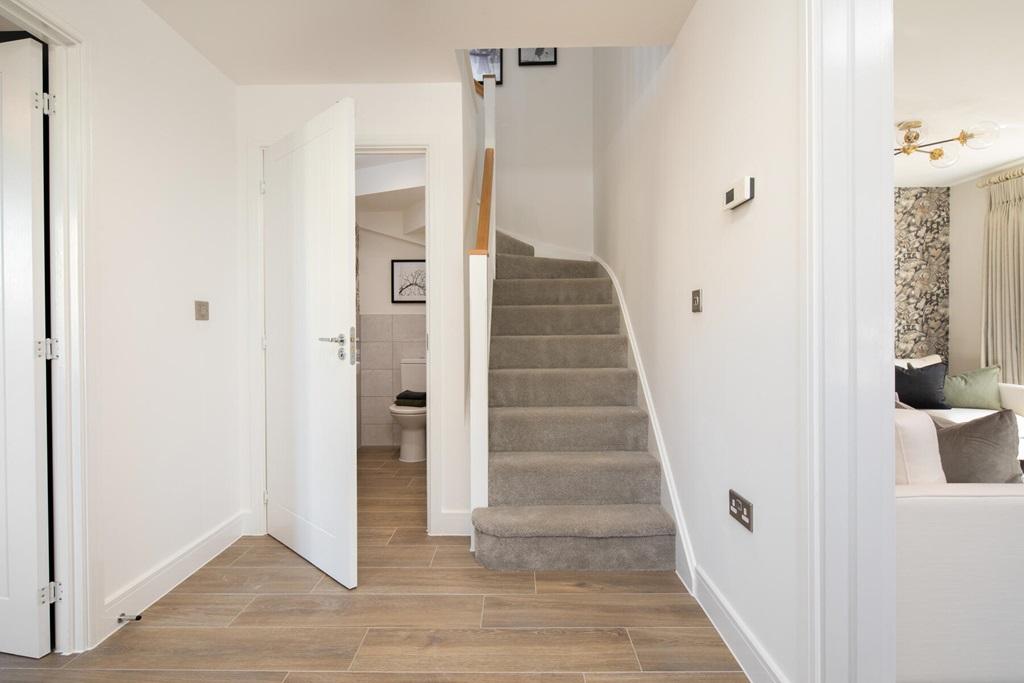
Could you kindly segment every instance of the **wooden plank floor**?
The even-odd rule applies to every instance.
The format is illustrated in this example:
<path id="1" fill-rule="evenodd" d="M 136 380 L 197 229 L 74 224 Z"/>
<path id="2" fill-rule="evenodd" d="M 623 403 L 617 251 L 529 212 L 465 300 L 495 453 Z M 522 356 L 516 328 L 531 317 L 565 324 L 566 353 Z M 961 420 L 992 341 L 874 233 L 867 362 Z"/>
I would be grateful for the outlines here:
<path id="1" fill-rule="evenodd" d="M 747 679 L 701 609 L 672 572 L 492 572 L 476 564 L 466 537 L 431 537 L 425 533 L 426 485 L 424 464 L 401 464 L 394 449 L 361 449 L 359 457 L 359 588 L 349 592 L 270 537 L 243 537 L 145 612 L 143 621 L 123 628 L 90 653 L 32 660 L 0 655 L 0 682 L 69 683 L 400 683 L 745 683 Z"/>

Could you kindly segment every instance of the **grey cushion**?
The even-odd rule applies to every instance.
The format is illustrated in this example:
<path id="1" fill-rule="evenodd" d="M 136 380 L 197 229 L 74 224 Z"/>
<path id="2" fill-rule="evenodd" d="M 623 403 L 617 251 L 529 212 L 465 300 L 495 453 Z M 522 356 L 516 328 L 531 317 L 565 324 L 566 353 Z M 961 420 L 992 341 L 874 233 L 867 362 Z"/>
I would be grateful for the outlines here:
<path id="1" fill-rule="evenodd" d="M 943 469 L 948 483 L 1020 483 L 1023 477 L 1018 459 L 1019 441 L 1016 417 L 1012 410 L 1003 410 L 997 413 L 968 422 L 938 429 L 938 440 Z"/>
<path id="2" fill-rule="evenodd" d="M 998 410 L 1002 408 L 999 389 L 999 382 L 1000 368 L 996 366 L 991 366 L 953 376 L 946 376 L 944 388 L 946 402 L 952 407 Z"/>

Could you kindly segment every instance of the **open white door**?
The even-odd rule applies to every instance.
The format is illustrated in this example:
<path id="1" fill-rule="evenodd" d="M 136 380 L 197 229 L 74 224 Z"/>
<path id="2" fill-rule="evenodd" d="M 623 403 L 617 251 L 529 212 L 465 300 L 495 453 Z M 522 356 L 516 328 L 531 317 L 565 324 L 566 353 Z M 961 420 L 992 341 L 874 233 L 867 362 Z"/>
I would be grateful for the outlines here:
<path id="1" fill-rule="evenodd" d="M 0 214 L 3 226 L 0 235 L 2 308 L 0 312 L 0 457 L 0 651 L 38 658 L 50 652 L 49 557 L 45 348 L 43 121 L 42 102 L 42 45 L 32 39 L 0 43 L 0 183 Z"/>
<path id="2" fill-rule="evenodd" d="M 356 321 L 356 279 L 354 173 L 354 104 L 346 98 L 264 152 L 265 193 L 264 202 L 265 243 L 267 435 L 267 517 L 269 533 L 343 585 L 353 589 L 357 582 L 356 427 L 356 378 L 354 332 Z"/>

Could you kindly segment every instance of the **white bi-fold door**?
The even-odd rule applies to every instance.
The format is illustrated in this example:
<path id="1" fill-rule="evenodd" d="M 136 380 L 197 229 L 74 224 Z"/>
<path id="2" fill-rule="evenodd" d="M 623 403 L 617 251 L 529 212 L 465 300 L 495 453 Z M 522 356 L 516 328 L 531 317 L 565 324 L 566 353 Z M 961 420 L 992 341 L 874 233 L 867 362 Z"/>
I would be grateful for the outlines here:
<path id="1" fill-rule="evenodd" d="M 267 512 L 268 532 L 344 586 L 354 588 L 357 582 L 356 427 L 356 388 L 355 339 L 356 314 L 354 154 L 354 103 L 346 98 L 264 151 L 264 221 L 266 348 Z"/>
<path id="2" fill-rule="evenodd" d="M 44 202 L 42 80 L 42 44 L 30 39 L 0 43 L 0 240 L 0 456 L 0 651 L 24 656 L 41 657 L 50 651 L 48 498 L 45 345 Z"/>

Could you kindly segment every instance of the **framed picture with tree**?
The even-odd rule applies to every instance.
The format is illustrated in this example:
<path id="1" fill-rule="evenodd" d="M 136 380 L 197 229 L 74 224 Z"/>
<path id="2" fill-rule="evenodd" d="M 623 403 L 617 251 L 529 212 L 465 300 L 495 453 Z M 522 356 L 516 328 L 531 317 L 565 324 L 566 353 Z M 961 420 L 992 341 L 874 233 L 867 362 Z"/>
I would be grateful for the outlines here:
<path id="1" fill-rule="evenodd" d="M 426 303 L 426 269 L 425 260 L 393 259 L 391 263 L 391 301 L 396 304 L 411 303 Z"/>

